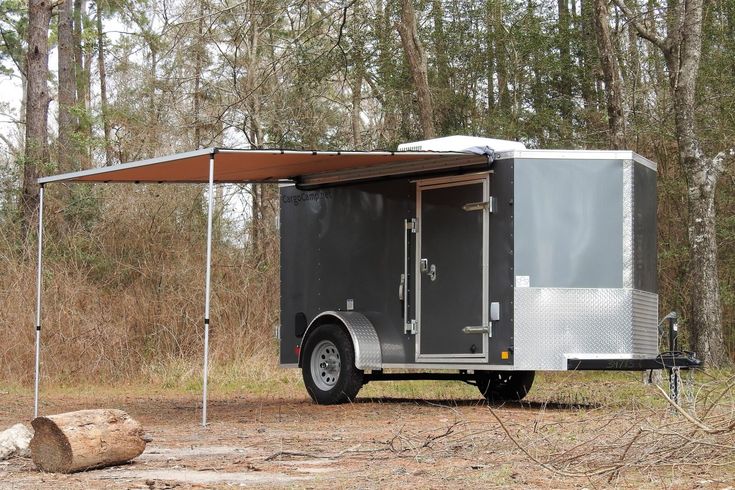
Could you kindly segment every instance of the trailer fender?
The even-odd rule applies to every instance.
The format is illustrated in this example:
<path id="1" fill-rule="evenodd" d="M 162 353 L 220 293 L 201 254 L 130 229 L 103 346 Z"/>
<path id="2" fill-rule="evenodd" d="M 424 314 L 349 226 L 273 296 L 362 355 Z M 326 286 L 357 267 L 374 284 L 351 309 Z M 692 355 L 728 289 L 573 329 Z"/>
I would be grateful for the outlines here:
<path id="1" fill-rule="evenodd" d="M 361 370 L 382 368 L 382 355 L 380 343 L 376 330 L 370 321 L 361 313 L 354 311 L 327 311 L 319 314 L 311 321 L 304 334 L 301 345 L 305 345 L 308 337 L 317 327 L 323 324 L 335 324 L 340 326 L 348 332 L 351 338 L 355 356 L 355 367 Z M 302 356 L 300 352 L 298 366 L 302 367 Z"/>

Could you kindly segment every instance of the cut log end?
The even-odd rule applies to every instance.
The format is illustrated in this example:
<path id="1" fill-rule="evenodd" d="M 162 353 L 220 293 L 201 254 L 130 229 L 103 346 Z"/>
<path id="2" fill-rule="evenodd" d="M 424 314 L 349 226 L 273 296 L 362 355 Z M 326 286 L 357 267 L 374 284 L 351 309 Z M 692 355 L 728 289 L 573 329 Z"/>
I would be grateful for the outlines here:
<path id="1" fill-rule="evenodd" d="M 111 409 L 86 410 L 36 418 L 32 422 L 35 433 L 30 445 L 32 458 L 37 467 L 43 471 L 68 473 L 124 463 L 138 456 L 144 451 L 146 443 L 144 432 L 140 424 L 123 411 Z"/>
<path id="2" fill-rule="evenodd" d="M 30 443 L 32 458 L 34 462 L 37 466 L 45 471 L 54 472 L 66 472 L 65 469 L 70 467 L 72 459 L 72 450 L 68 440 L 61 430 L 52 420 L 47 417 L 38 417 L 31 422 L 34 430 L 34 436 Z"/>

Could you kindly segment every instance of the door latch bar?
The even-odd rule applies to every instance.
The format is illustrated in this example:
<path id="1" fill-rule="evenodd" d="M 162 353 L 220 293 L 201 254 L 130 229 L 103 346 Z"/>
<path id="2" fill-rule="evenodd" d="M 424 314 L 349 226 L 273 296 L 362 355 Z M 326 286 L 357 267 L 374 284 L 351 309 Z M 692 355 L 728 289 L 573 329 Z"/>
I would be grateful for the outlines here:
<path id="1" fill-rule="evenodd" d="M 417 222 L 415 218 L 404 219 L 404 272 L 401 276 L 399 287 L 399 298 L 403 303 L 404 334 L 415 334 L 417 330 L 416 319 L 409 319 L 409 278 L 411 277 L 409 274 L 409 240 L 411 234 L 416 234 Z"/>

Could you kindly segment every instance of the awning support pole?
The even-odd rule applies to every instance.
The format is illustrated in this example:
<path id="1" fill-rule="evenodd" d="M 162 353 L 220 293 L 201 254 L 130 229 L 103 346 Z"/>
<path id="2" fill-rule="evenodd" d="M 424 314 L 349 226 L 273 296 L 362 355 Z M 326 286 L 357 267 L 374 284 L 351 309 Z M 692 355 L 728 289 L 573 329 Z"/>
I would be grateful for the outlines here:
<path id="1" fill-rule="evenodd" d="M 43 217 L 44 195 L 44 186 L 41 185 L 39 191 L 38 225 L 37 242 L 38 249 L 37 252 L 37 279 L 36 302 L 35 342 L 35 366 L 34 389 L 34 418 L 38 417 L 39 393 L 40 357 L 41 308 L 42 276 L 42 257 L 43 235 Z"/>
<path id="2" fill-rule="evenodd" d="M 204 324 L 204 349 L 203 372 L 203 398 L 202 421 L 202 426 L 205 427 L 207 423 L 207 404 L 208 372 L 209 329 L 210 315 L 210 299 L 211 265 L 212 233 L 213 209 L 214 183 L 214 154 L 211 154 L 209 163 L 208 202 L 207 233 L 206 264 L 205 283 L 205 301 Z"/>

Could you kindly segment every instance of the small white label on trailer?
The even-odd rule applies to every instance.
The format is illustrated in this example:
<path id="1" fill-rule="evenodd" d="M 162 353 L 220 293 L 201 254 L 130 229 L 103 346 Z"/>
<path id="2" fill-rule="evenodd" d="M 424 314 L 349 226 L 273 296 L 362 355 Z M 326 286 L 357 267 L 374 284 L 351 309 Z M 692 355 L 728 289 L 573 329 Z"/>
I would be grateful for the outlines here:
<path id="1" fill-rule="evenodd" d="M 516 276 L 515 279 L 515 287 L 519 288 L 524 287 L 530 287 L 530 276 Z"/>

